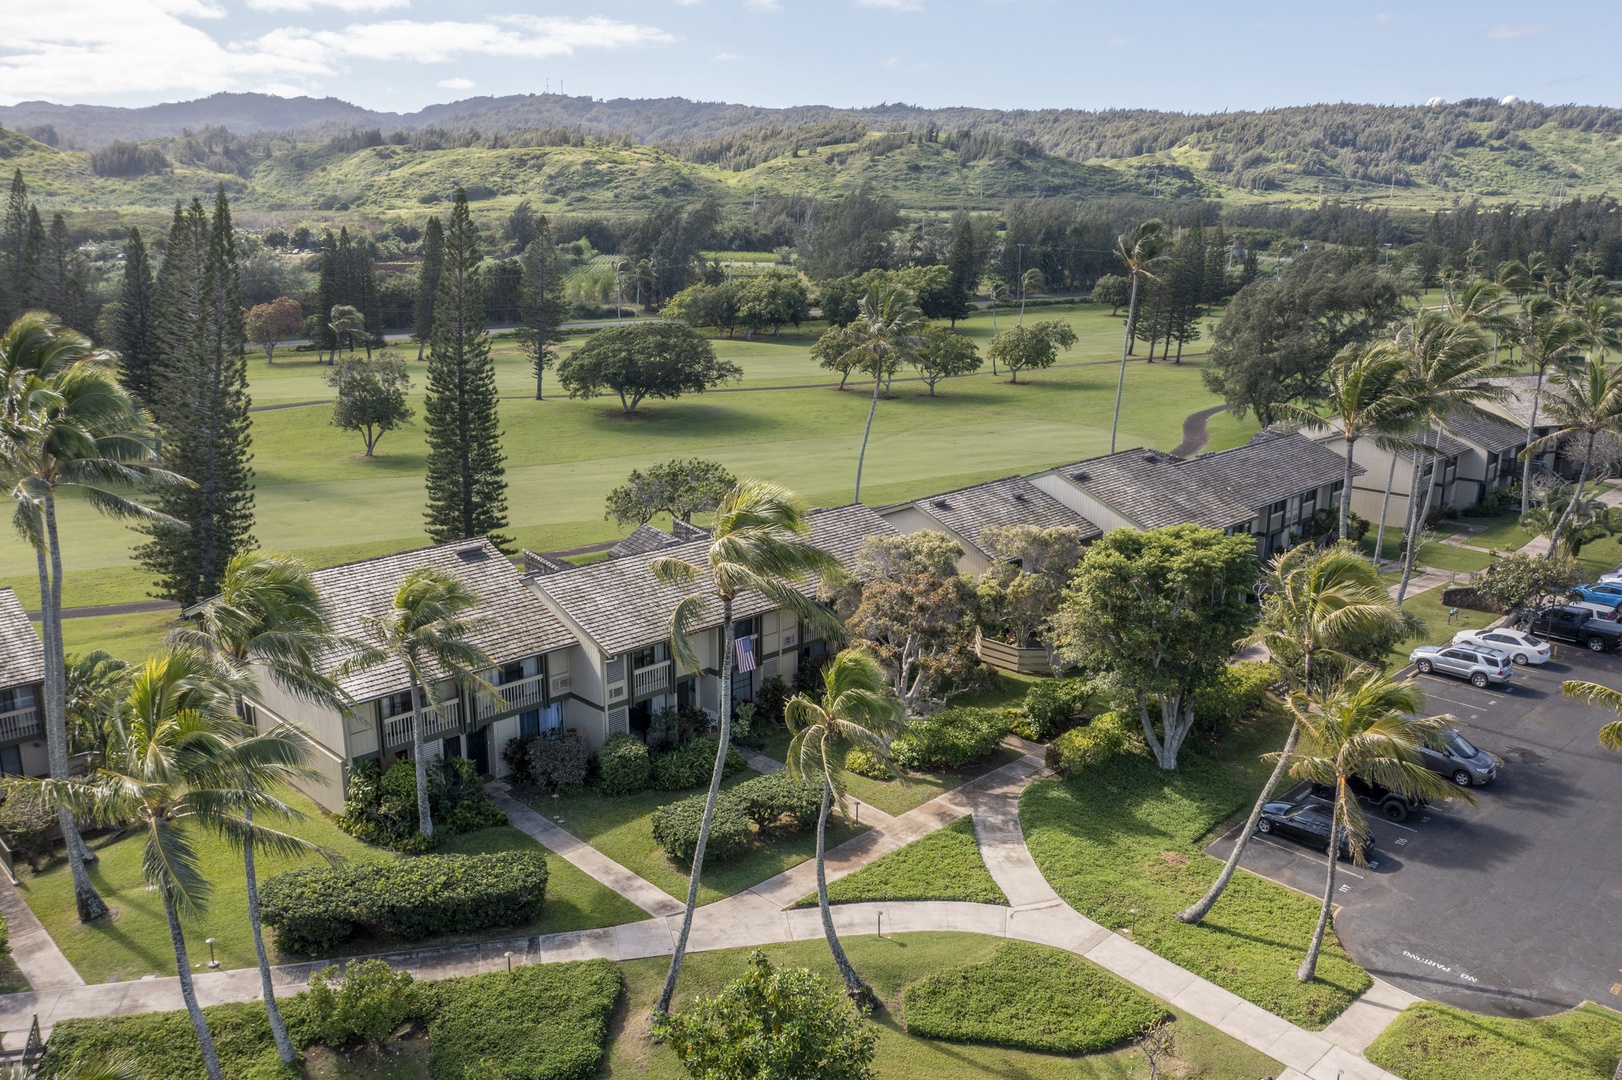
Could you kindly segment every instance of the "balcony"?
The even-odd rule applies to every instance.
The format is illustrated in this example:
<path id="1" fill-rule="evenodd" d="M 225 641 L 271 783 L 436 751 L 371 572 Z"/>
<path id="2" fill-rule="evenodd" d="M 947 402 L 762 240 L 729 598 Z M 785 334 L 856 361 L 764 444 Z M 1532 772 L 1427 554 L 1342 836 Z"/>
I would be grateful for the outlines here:
<path id="1" fill-rule="evenodd" d="M 387 718 L 384 722 L 385 746 L 397 746 L 412 743 L 414 739 L 413 724 L 417 715 L 425 717 L 423 735 L 424 741 L 458 731 L 460 727 L 460 701 L 450 700 L 412 714 L 404 714 Z"/>
<path id="2" fill-rule="evenodd" d="M 38 707 L 29 707 L 0 714 L 0 742 L 37 736 L 40 732 L 40 722 Z"/>
<path id="3" fill-rule="evenodd" d="M 497 694 L 492 695 L 487 692 L 480 692 L 476 711 L 478 720 L 483 721 L 502 714 L 538 708 L 544 703 L 546 680 L 545 675 L 536 675 L 496 687 Z"/>
<path id="4" fill-rule="evenodd" d="M 634 697 L 642 697 L 665 692 L 671 688 L 671 662 L 667 661 L 635 670 L 632 679 Z"/>

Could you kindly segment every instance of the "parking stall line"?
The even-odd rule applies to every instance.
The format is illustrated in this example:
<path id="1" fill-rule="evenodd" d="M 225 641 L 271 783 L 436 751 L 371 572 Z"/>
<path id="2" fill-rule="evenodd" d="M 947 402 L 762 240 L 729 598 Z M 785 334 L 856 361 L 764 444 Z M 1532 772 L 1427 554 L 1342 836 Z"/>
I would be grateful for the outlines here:
<path id="1" fill-rule="evenodd" d="M 1321 865 L 1327 866 L 1327 857 L 1320 856 L 1306 848 L 1273 840 L 1267 836 L 1258 834 L 1252 838 L 1269 846 L 1301 856 Z M 1363 875 L 1343 867 L 1336 872 L 1363 880 Z"/>

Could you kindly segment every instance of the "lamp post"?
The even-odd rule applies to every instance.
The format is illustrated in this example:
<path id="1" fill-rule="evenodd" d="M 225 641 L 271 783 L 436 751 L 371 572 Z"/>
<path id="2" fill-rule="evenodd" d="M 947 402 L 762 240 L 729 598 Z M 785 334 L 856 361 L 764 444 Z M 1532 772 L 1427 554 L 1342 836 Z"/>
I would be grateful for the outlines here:
<path id="1" fill-rule="evenodd" d="M 510 973 L 512 969 L 512 960 L 513 952 L 510 950 L 503 952 L 506 959 L 508 973 Z"/>
<path id="2" fill-rule="evenodd" d="M 210 960 L 207 966 L 211 969 L 216 969 L 220 966 L 215 956 L 215 938 L 210 937 L 205 940 L 209 947 L 210 955 Z"/>

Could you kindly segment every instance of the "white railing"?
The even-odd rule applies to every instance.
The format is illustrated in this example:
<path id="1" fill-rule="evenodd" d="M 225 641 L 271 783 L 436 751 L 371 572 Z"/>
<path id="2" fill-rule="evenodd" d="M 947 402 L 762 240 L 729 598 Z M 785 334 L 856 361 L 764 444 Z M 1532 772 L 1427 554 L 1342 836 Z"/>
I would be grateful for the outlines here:
<path id="1" fill-rule="evenodd" d="M 633 694 L 638 697 L 664 692 L 671 686 L 671 661 L 664 662 L 636 670 L 633 675 Z"/>
<path id="2" fill-rule="evenodd" d="M 39 731 L 39 713 L 36 706 L 0 714 L 0 740 L 18 739 L 37 735 Z"/>
<path id="3" fill-rule="evenodd" d="M 477 709 L 478 719 L 483 720 L 504 713 L 540 707 L 545 697 L 546 676 L 538 675 L 498 686 L 496 695 L 480 692 Z"/>
<path id="4" fill-rule="evenodd" d="M 460 729 L 460 702 L 456 700 L 442 702 L 414 714 L 404 714 L 388 718 L 385 722 L 385 744 L 390 746 L 410 743 L 414 741 L 413 724 L 417 714 L 425 717 L 423 736 L 425 740 Z"/>

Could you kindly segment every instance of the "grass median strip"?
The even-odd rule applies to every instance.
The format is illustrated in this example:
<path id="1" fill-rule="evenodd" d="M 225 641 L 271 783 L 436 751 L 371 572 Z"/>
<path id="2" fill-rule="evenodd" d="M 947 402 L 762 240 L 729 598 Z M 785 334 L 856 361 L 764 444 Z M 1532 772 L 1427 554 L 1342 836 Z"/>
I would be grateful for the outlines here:
<path id="1" fill-rule="evenodd" d="M 1364 1052 L 1369 1061 L 1411 1080 L 1474 1080 L 1485 1077 L 1535 1077 L 1539 1080 L 1603 1080 L 1610 1077 L 1622 1052 L 1622 1014 L 1591 1003 L 1550 1017 L 1523 1019 L 1483 1016 L 1431 1002 L 1421 1002 L 1406 1009 Z"/>
<path id="2" fill-rule="evenodd" d="M 964 817 L 868 864 L 829 885 L 830 902 L 835 904 L 869 902 L 935 900 L 1008 905 L 1005 894 L 992 878 L 977 847 L 971 817 Z M 817 906 L 815 893 L 797 902 L 795 907 Z"/>

